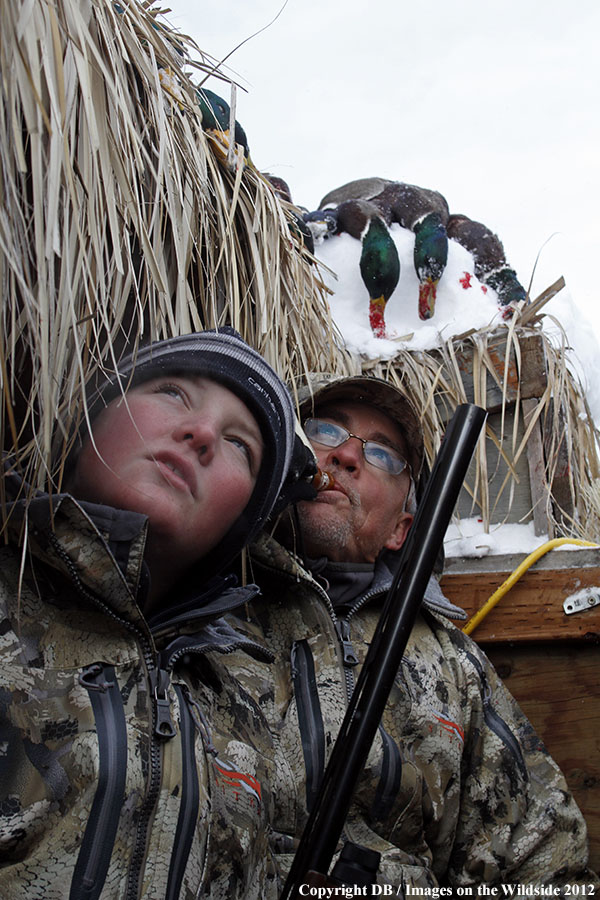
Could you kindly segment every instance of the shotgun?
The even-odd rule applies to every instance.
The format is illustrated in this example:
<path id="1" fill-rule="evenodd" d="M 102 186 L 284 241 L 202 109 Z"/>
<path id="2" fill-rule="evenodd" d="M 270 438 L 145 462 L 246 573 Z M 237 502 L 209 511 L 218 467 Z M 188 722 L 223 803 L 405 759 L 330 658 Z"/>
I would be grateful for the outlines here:
<path id="1" fill-rule="evenodd" d="M 344 827 L 354 791 L 379 725 L 415 620 L 487 413 L 477 405 L 465 404 L 458 407 L 448 426 L 402 552 L 398 569 L 384 603 L 383 610 L 325 771 L 319 793 L 303 833 L 280 899 L 300 897 L 300 885 L 327 882 L 330 865 Z M 345 883 L 339 879 L 327 883 Z M 334 870 L 333 879 L 339 878 Z"/>

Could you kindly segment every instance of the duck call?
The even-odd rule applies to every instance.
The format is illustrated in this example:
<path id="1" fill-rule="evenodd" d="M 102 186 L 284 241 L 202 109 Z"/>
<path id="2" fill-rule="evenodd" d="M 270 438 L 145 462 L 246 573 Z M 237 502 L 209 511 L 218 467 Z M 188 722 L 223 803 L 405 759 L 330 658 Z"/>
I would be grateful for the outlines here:
<path id="1" fill-rule="evenodd" d="M 328 472 L 318 468 L 315 474 L 312 478 L 312 486 L 319 492 L 333 489 L 334 483 L 334 476 Z"/>

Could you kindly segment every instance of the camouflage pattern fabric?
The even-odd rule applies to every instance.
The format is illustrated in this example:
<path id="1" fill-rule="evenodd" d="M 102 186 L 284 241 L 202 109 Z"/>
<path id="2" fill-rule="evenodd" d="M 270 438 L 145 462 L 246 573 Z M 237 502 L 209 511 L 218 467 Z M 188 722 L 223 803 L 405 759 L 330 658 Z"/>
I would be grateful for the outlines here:
<path id="1" fill-rule="evenodd" d="M 462 886 L 512 884 L 595 885 L 597 894 L 600 881 L 587 867 L 587 835 L 585 823 L 558 768 L 481 649 L 442 615 L 424 609 L 413 631 L 347 823 L 346 838 L 382 852 L 379 883 L 430 889 L 440 885 Z M 335 631 L 335 613 L 324 590 L 303 567 L 272 538 L 262 537 L 252 549 L 251 571 L 264 596 L 254 602 L 245 621 L 235 621 L 255 640 L 261 640 L 276 653 L 276 666 L 262 665 L 232 656 L 229 665 L 259 703 L 275 734 L 277 757 L 275 792 L 274 843 L 282 873 L 288 869 L 323 767 L 336 736 L 358 667 L 344 666 L 344 654 L 364 659 L 380 613 L 382 596 L 372 598 L 351 618 L 349 640 L 344 648 Z"/>
<path id="2" fill-rule="evenodd" d="M 211 651 L 210 642 L 162 629 L 160 641 L 154 639 L 135 601 L 144 545 L 144 524 L 98 507 L 99 530 L 82 508 L 67 496 L 55 507 L 52 525 L 46 509 L 33 500 L 28 513 L 28 551 L 11 544 L 0 549 L 0 604 L 2 612 L 0 647 L 0 896 L 5 900 L 62 900 L 82 897 L 106 900 L 178 900 L 276 897 L 266 833 L 273 809 L 270 788 L 273 754 L 262 712 L 223 665 L 224 654 Z M 10 523 L 20 536 L 24 513 L 14 510 Z"/>

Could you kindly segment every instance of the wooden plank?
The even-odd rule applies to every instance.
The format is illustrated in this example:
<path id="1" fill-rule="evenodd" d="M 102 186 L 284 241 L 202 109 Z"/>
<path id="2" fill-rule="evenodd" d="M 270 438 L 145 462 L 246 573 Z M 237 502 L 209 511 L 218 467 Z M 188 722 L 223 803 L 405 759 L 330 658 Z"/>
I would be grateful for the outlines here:
<path id="1" fill-rule="evenodd" d="M 490 645 L 486 650 L 497 671 L 531 722 L 565 775 L 568 784 L 587 822 L 590 841 L 590 866 L 598 872 L 600 868 L 600 646 L 554 642 L 550 644 Z"/>
<path id="2" fill-rule="evenodd" d="M 546 505 L 549 494 L 545 471 L 544 450 L 542 440 L 540 421 L 538 420 L 534 425 L 528 440 L 526 449 L 528 462 L 530 487 L 533 511 L 534 532 L 536 536 L 547 534 L 549 538 L 553 538 L 553 527 L 547 511 Z M 522 404 L 525 427 L 527 429 L 538 407 L 538 401 L 534 399 L 524 399 Z"/>
<path id="3" fill-rule="evenodd" d="M 557 447 L 552 434 L 552 428 L 554 417 L 552 404 L 550 404 L 550 413 L 545 422 L 544 444 L 546 460 L 548 459 L 552 482 L 551 490 L 554 514 L 558 522 L 565 524 L 568 529 L 574 513 L 571 464 L 567 447 L 565 417 L 562 405 L 556 412 L 556 423 L 561 437 Z"/>
<path id="4" fill-rule="evenodd" d="M 541 337 L 537 332 L 527 335 L 520 335 L 519 341 L 521 356 L 521 369 L 520 373 L 521 389 L 521 398 L 526 400 L 543 396 L 547 386 L 547 373 L 544 347 Z"/>
<path id="5" fill-rule="evenodd" d="M 485 404 L 488 412 L 497 412 L 503 405 L 509 405 L 520 399 L 529 399 L 542 396 L 546 388 L 547 381 L 545 357 L 541 335 L 534 332 L 518 337 L 520 352 L 520 361 L 518 365 L 513 344 L 507 345 L 507 332 L 503 330 L 489 337 L 486 346 L 486 393 Z M 468 402 L 474 402 L 473 367 L 474 348 L 471 344 L 462 349 L 457 349 L 455 356 L 462 378 Z M 509 352 L 507 361 L 507 348 Z"/>
<path id="6" fill-rule="evenodd" d="M 564 551 L 555 550 L 538 560 L 499 602 L 471 635 L 480 643 L 499 641 L 531 642 L 561 640 L 600 641 L 600 605 L 567 616 L 562 603 L 585 588 L 594 588 L 600 597 L 600 550 L 586 550 Z M 447 598 L 464 609 L 469 617 L 481 608 L 526 557 L 516 555 L 469 559 L 453 558 L 446 560 L 441 586 Z"/>
<path id="7" fill-rule="evenodd" d="M 487 427 L 493 431 L 498 441 L 502 441 L 506 459 L 499 451 L 495 443 L 490 437 L 486 437 L 487 489 L 492 522 L 506 522 L 513 523 L 532 520 L 532 505 L 527 454 L 523 452 L 515 464 L 512 451 L 515 414 L 517 408 L 514 404 L 505 411 L 504 419 L 499 412 L 488 415 Z M 457 513 L 462 519 L 480 515 L 481 507 L 473 504 L 470 493 L 463 487 L 457 507 Z M 474 458 L 470 465 L 465 483 L 473 489 L 476 483 L 476 472 L 477 462 Z M 516 446 L 520 445 L 525 430 L 522 414 L 517 425 Z M 512 474 L 510 474 L 507 459 L 512 463 Z M 513 490 L 513 473 L 517 479 Z"/>
<path id="8" fill-rule="evenodd" d="M 547 387 L 546 361 L 543 341 L 539 332 L 523 332 L 518 334 L 518 361 L 514 343 L 507 344 L 507 331 L 503 330 L 490 335 L 481 354 L 481 364 L 485 373 L 485 397 L 476 399 L 487 407 L 488 415 L 488 434 L 485 445 L 487 470 L 483 475 L 485 486 L 476 477 L 480 470 L 475 460 L 471 464 L 466 481 L 468 487 L 462 490 L 457 509 L 460 517 L 476 516 L 484 510 L 492 522 L 526 522 L 535 516 L 536 534 L 551 534 L 552 527 L 546 500 L 548 492 L 544 480 L 543 446 L 537 439 L 537 431 L 515 462 L 514 454 L 521 444 L 524 433 L 524 423 L 520 405 L 515 402 L 520 399 L 535 408 L 534 399 L 543 395 Z M 474 354 L 478 352 L 473 346 L 456 343 L 455 357 L 468 401 L 475 402 L 474 375 Z M 441 418 L 449 417 L 451 410 L 445 406 L 445 395 L 435 397 Z M 499 451 L 495 441 L 489 434 L 490 429 L 503 449 Z M 530 466 L 535 470 L 535 481 L 531 483 Z M 536 493 L 535 502 L 532 498 L 532 486 Z M 520 414 L 515 425 L 516 411 Z M 475 490 L 475 502 L 471 496 Z"/>
<path id="9" fill-rule="evenodd" d="M 518 325 L 523 326 L 530 322 L 534 322 L 538 320 L 538 315 L 543 306 L 559 292 L 565 287 L 565 281 L 562 276 L 534 300 L 531 304 L 527 305 L 522 309 Z"/>

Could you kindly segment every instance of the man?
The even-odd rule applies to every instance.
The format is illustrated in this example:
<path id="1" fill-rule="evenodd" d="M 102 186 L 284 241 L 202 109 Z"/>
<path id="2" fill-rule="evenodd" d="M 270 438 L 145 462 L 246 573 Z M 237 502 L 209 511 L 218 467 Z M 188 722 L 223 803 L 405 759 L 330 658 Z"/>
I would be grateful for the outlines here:
<path id="1" fill-rule="evenodd" d="M 587 867 L 586 827 L 559 771 L 479 647 L 449 621 L 465 615 L 445 599 L 435 579 L 431 579 L 345 827 L 345 838 L 383 853 L 379 879 L 402 889 L 507 884 L 600 884 Z M 285 870 L 315 798 L 324 767 L 373 633 L 414 513 L 414 490 L 423 462 L 422 432 L 413 406 L 399 390 L 377 378 L 316 378 L 300 399 L 303 422 L 321 468 L 333 476 L 333 488 L 320 493 L 315 501 L 298 503 L 298 515 L 280 527 L 276 537 L 265 536 L 252 548 L 252 572 L 264 592 L 247 627 L 255 637 L 262 636 L 276 656 L 274 670 L 246 669 L 246 682 L 267 716 L 277 740 L 276 827 L 281 866 Z"/>
<path id="2" fill-rule="evenodd" d="M 268 364 L 233 331 L 226 329 L 177 337 L 149 345 L 130 358 L 90 397 L 88 430 L 68 464 L 67 493 L 31 496 L 12 471 L 6 473 L 6 541 L 0 552 L 0 608 L 3 621 L 0 662 L 0 897 L 50 900 L 220 897 L 261 900 L 275 896 L 269 861 L 271 742 L 259 709 L 241 689 L 223 662 L 232 647 L 255 653 L 261 650 L 226 626 L 221 614 L 247 602 L 259 591 L 252 584 L 240 589 L 227 573 L 229 564 L 264 524 L 294 462 L 294 412 L 288 390 Z"/>

